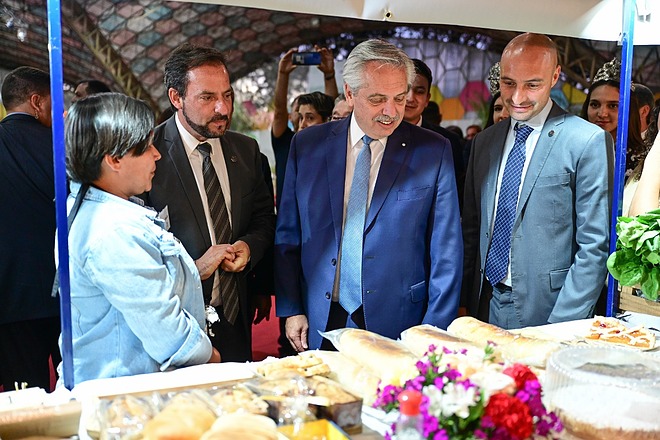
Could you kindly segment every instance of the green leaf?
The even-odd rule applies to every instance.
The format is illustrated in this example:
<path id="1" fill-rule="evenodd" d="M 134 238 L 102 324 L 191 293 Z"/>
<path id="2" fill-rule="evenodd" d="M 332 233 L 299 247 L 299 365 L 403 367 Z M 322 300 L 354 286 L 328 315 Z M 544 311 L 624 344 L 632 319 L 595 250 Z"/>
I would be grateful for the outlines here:
<path id="1" fill-rule="evenodd" d="M 658 297 L 658 293 L 660 290 L 660 268 L 654 266 L 650 271 L 647 278 L 641 283 L 641 289 L 643 293 L 646 298 L 652 301 L 657 301 Z"/>

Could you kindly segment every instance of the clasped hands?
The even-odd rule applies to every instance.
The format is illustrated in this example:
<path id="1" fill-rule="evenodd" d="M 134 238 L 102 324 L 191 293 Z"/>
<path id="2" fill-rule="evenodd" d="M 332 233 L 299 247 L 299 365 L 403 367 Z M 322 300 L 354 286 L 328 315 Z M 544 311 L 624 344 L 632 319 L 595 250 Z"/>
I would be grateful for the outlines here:
<path id="1" fill-rule="evenodd" d="M 219 266 L 226 272 L 241 272 L 250 260 L 250 250 L 248 244 L 241 240 L 239 240 L 232 244 L 220 244 L 212 245 L 195 263 L 200 275 L 201 280 L 205 280 L 212 276 Z"/>

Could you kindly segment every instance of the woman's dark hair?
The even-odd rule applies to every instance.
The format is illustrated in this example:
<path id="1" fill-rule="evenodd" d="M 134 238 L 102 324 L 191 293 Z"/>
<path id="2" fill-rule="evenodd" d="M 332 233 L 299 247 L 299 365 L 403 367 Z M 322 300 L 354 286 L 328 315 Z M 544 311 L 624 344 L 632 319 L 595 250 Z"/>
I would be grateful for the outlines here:
<path id="1" fill-rule="evenodd" d="M 627 174 L 630 174 L 644 159 L 648 152 L 648 148 L 641 134 L 641 122 L 639 112 L 640 105 L 638 100 L 634 93 L 631 93 L 629 111 L 628 134 L 626 150 L 626 166 Z M 581 115 L 583 119 L 588 120 L 588 109 L 593 91 L 602 86 L 609 85 L 619 91 L 620 83 L 613 80 L 605 80 L 594 83 L 590 88 L 582 108 Z"/>
<path id="2" fill-rule="evenodd" d="M 143 155 L 152 143 L 154 120 L 154 114 L 148 105 L 142 101 L 117 93 L 104 93 L 91 96 L 72 105 L 67 115 L 65 133 L 67 174 L 73 181 L 90 184 L 100 177 L 102 160 L 105 156 L 122 157 L 129 153 L 135 156 Z"/>
<path id="3" fill-rule="evenodd" d="M 484 129 L 494 125 L 494 109 L 496 100 L 501 96 L 500 92 L 498 90 L 493 96 L 490 102 L 489 107 L 487 119 L 485 124 Z"/>

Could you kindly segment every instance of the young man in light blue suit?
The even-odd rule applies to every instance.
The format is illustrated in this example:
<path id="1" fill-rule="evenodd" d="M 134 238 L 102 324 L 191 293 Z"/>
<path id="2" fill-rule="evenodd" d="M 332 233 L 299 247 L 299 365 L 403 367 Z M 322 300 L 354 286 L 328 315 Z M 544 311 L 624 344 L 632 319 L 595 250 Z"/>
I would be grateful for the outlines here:
<path id="1" fill-rule="evenodd" d="M 355 108 L 349 118 L 308 128 L 296 135 L 292 142 L 278 217 L 275 248 L 277 315 L 286 318 L 286 336 L 297 351 L 323 346 L 319 331 L 345 327 L 361 327 L 395 339 L 402 331 L 421 322 L 445 327 L 456 317 L 460 292 L 462 245 L 458 204 L 451 147 L 446 139 L 430 131 L 402 122 L 406 99 L 414 74 L 413 63 L 401 50 L 384 41 L 370 40 L 357 45 L 348 58 L 343 71 L 347 101 Z M 363 177 L 368 190 L 356 234 L 353 198 L 357 200 L 357 181 Z M 362 169 L 362 152 L 372 155 Z M 358 254 L 350 250 L 357 237 Z"/>
<path id="2" fill-rule="evenodd" d="M 560 75 L 556 46 L 547 36 L 535 34 L 522 34 L 513 39 L 504 50 L 501 60 L 500 90 L 503 101 L 511 117 L 479 133 L 475 138 L 467 170 L 463 217 L 465 260 L 462 298 L 470 314 L 504 328 L 520 328 L 591 317 L 606 276 L 606 261 L 608 254 L 610 202 L 613 164 L 613 142 L 610 134 L 578 117 L 567 113 L 550 100 L 550 91 Z M 507 229 L 497 222 L 508 217 L 503 194 L 510 194 L 509 158 L 514 156 L 518 144 L 523 152 L 517 183 L 513 191 L 514 199 Z M 526 126 L 530 134 L 519 144 L 515 133 Z"/>

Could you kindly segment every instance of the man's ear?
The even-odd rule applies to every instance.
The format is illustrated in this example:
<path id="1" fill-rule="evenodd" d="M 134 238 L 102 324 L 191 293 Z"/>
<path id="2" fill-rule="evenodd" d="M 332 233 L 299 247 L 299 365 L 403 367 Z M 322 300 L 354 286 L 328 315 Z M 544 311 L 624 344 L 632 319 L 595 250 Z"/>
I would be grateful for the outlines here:
<path id="1" fill-rule="evenodd" d="M 177 90 L 173 88 L 169 88 L 168 91 L 168 96 L 171 102 L 177 110 L 181 109 L 183 105 L 182 102 L 182 98 Z"/>
<path id="2" fill-rule="evenodd" d="M 30 97 L 29 101 L 31 106 L 35 111 L 39 111 L 41 110 L 42 98 L 39 94 L 35 93 L 33 93 Z"/>
<path id="3" fill-rule="evenodd" d="M 349 86 L 345 82 L 344 87 L 344 95 L 345 93 L 347 103 L 352 106 L 354 105 L 353 101 L 354 97 L 353 93 Z"/>
<path id="4" fill-rule="evenodd" d="M 103 158 L 102 163 L 110 170 L 116 172 L 120 170 L 122 165 L 122 159 L 118 157 L 109 155 L 110 154 L 106 154 Z"/>

